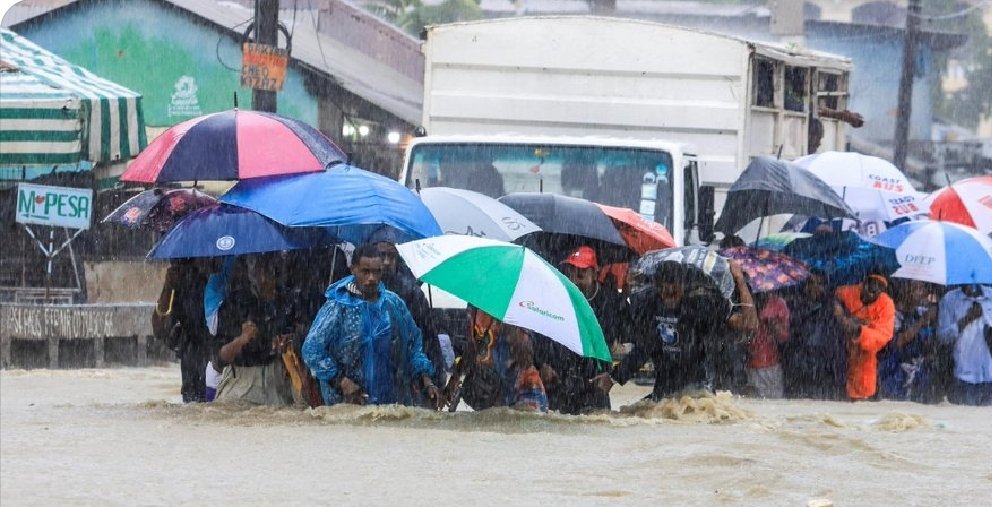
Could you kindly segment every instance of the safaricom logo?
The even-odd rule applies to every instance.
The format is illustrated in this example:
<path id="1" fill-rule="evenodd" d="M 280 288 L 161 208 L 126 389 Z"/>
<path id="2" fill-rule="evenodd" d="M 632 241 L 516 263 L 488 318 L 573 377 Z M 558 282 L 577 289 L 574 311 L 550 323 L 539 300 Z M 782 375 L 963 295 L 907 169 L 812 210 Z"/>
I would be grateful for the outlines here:
<path id="1" fill-rule="evenodd" d="M 555 314 L 547 310 L 543 309 L 539 307 L 532 301 L 523 301 L 518 304 L 519 306 L 544 316 L 555 320 L 564 321 L 564 317 Z"/>

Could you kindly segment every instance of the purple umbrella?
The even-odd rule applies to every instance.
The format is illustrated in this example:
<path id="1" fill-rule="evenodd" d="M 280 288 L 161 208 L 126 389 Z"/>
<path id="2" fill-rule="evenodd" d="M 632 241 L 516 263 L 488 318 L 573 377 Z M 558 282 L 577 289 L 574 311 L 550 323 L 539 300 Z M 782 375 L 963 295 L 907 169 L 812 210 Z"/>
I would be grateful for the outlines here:
<path id="1" fill-rule="evenodd" d="M 745 247 L 736 247 L 720 250 L 719 254 L 737 262 L 747 274 L 750 288 L 755 292 L 768 292 L 800 283 L 809 276 L 809 269 L 800 261 L 778 252 L 765 249 Z"/>

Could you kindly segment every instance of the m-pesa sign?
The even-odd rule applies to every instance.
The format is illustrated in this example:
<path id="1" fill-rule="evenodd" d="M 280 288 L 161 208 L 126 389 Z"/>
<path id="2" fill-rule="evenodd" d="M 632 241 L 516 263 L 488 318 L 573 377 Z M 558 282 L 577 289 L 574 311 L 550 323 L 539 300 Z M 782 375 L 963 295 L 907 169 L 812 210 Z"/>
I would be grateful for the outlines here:
<path id="1" fill-rule="evenodd" d="M 18 188 L 17 205 L 15 219 L 17 223 L 46 225 L 78 229 L 86 229 L 90 227 L 93 209 L 92 189 L 47 186 L 19 183 Z"/>

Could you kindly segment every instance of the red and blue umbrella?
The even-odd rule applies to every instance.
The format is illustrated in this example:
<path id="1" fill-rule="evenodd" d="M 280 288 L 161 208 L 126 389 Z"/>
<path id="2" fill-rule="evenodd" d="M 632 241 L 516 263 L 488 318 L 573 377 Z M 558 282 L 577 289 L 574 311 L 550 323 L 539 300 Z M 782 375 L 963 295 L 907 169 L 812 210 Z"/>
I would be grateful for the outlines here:
<path id="1" fill-rule="evenodd" d="M 334 143 L 315 128 L 303 122 L 273 113 L 233 109 L 198 117 L 176 125 L 165 131 L 137 156 L 120 178 L 123 181 L 146 183 L 205 180 L 238 180 L 269 176 L 322 171 L 332 164 L 345 162 L 347 157 Z"/>

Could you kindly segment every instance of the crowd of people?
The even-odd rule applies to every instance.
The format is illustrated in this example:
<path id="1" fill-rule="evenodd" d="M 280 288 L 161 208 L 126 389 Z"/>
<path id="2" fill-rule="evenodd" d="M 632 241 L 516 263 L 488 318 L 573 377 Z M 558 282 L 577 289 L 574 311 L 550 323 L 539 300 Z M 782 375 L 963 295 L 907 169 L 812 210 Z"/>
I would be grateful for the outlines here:
<path id="1" fill-rule="evenodd" d="M 671 265 L 661 264 L 648 282 L 632 290 L 611 284 L 592 247 L 579 247 L 562 259 L 550 259 L 585 295 L 615 356 L 613 364 L 580 356 L 544 336 L 503 322 L 469 305 L 463 329 L 448 329 L 435 315 L 419 284 L 386 238 L 346 251 L 336 248 L 254 255 L 230 260 L 195 259 L 176 261 L 169 267 L 154 318 L 154 328 L 177 352 L 180 359 L 184 402 L 235 401 L 270 405 L 399 404 L 452 410 L 462 402 L 476 410 L 500 406 L 575 414 L 611 410 L 611 387 L 638 378 L 654 378 L 650 400 L 727 390 L 743 396 L 832 400 L 905 400 L 925 403 L 992 404 L 992 286 L 941 287 L 869 272 L 859 284 L 831 287 L 830 274 L 814 270 L 802 284 L 770 292 L 751 292 L 744 270 L 731 261 L 735 294 L 728 300 L 702 290 L 705 281 Z"/>

